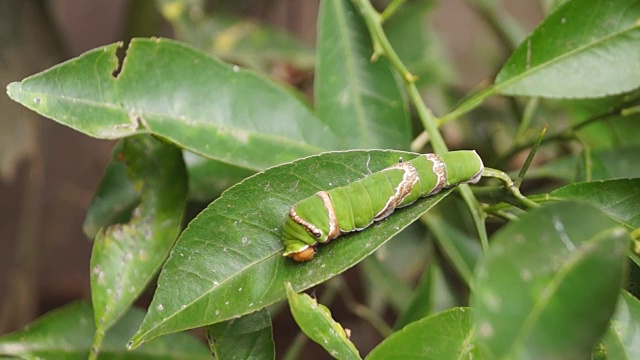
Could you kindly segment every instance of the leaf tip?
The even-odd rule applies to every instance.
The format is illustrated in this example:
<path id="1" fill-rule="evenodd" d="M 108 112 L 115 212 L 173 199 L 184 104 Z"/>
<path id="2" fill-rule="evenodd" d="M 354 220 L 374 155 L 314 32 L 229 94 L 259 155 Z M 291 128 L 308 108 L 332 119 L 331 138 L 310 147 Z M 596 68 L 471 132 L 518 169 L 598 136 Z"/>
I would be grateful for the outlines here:
<path id="1" fill-rule="evenodd" d="M 144 341 L 143 335 L 142 335 L 139 330 L 138 332 L 133 335 L 133 336 L 126 345 L 126 349 L 130 351 L 135 349 L 141 345 Z"/>
<path id="2" fill-rule="evenodd" d="M 6 87 L 6 91 L 9 97 L 13 100 L 15 100 L 15 95 L 19 92 L 20 92 L 21 87 L 21 83 L 19 82 L 10 82 Z"/>

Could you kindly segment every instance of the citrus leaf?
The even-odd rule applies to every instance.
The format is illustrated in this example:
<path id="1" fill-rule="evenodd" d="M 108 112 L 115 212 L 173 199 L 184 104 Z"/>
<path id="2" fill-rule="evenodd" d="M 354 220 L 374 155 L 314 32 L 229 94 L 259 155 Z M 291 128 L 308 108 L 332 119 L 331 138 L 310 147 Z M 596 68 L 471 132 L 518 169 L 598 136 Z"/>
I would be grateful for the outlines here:
<path id="1" fill-rule="evenodd" d="M 83 223 L 83 230 L 86 236 L 93 240 L 96 236 L 100 229 L 116 223 L 122 223 L 127 222 L 130 218 L 133 210 L 140 201 L 140 188 L 136 189 L 133 181 L 129 177 L 127 168 L 124 159 L 118 159 L 118 154 L 123 154 L 123 149 L 124 141 L 119 141 L 113 149 L 111 159 L 96 191 L 91 202 Z"/>
<path id="2" fill-rule="evenodd" d="M 523 215 L 520 220 L 509 224 L 496 233 L 486 256 L 476 269 L 476 281 L 470 303 L 474 309 L 479 342 L 490 351 L 493 358 L 580 359 L 587 358 L 604 332 L 615 307 L 625 268 L 625 257 L 630 237 L 625 230 L 599 210 L 583 203 L 566 201 L 554 203 Z"/>
<path id="3" fill-rule="evenodd" d="M 97 330 L 97 342 L 110 326 L 114 324 L 145 288 L 161 266 L 179 232 L 186 201 L 187 189 L 186 172 L 180 150 L 172 145 L 147 135 L 138 135 L 123 140 L 115 150 L 112 161 L 125 163 L 127 173 L 133 185 L 140 193 L 140 203 L 135 209 L 129 222 L 111 225 L 99 231 L 94 243 L 91 259 L 91 292 Z"/>
<path id="4" fill-rule="evenodd" d="M 388 359 L 431 359 L 435 360 L 444 359 L 484 359 L 482 352 L 475 344 L 471 310 L 466 308 L 455 308 L 433 315 L 411 323 L 399 331 L 395 332 L 370 352 L 365 360 Z"/>
<path id="5" fill-rule="evenodd" d="M 610 326 L 603 340 L 603 344 L 610 359 L 636 359 L 640 358 L 640 301 L 626 291 L 622 291 L 619 300 L 618 305 L 611 321 Z"/>
<path id="6" fill-rule="evenodd" d="M 266 309 L 235 319 L 211 325 L 207 327 L 207 338 L 215 359 L 275 359 L 275 352 L 272 331 L 271 317 Z"/>
<path id="7" fill-rule="evenodd" d="M 399 157 L 410 160 L 417 154 L 375 150 L 365 150 L 326 153 L 275 167 L 246 179 L 224 193 L 190 223 L 177 242 L 160 275 L 156 292 L 147 316 L 139 331 L 132 340 L 133 346 L 159 335 L 219 322 L 256 311 L 286 297 L 284 282 L 290 282 L 297 292 L 322 282 L 344 271 L 363 259 L 441 200 L 448 192 L 420 199 L 411 206 L 397 210 L 393 215 L 363 231 L 343 236 L 320 248 L 313 261 L 298 263 L 282 256 L 283 246 L 281 239 L 282 226 L 291 206 L 301 199 L 311 196 L 318 191 L 346 185 L 397 162 Z"/>
<path id="8" fill-rule="evenodd" d="M 77 302 L 70 304 L 46 314 L 33 322 L 26 329 L 7 334 L 0 337 L 0 355 L 19 357 L 25 359 L 69 360 L 76 359 L 87 359 L 90 350 L 95 329 L 93 321 L 94 316 L 90 304 Z M 99 359 L 135 359 L 139 360 L 150 359 L 165 359 L 206 360 L 211 358 L 206 346 L 187 334 L 175 334 L 155 340 L 133 351 L 126 350 L 125 345 L 129 336 L 133 333 L 144 316 L 144 312 L 138 309 L 131 308 L 109 332 L 103 341 Z"/>
<path id="9" fill-rule="evenodd" d="M 578 183 L 570 184 L 555 190 L 550 195 L 555 198 L 577 200 L 581 200 L 591 204 L 606 213 L 613 218 L 632 228 L 640 227 L 640 192 L 640 178 L 633 179 L 618 179 Z"/>
<path id="10" fill-rule="evenodd" d="M 301 329 L 308 337 L 321 346 L 334 358 L 343 359 L 361 359 L 358 351 L 348 337 L 342 326 L 332 318 L 329 309 L 306 294 L 297 294 L 293 289 L 290 283 L 286 283 L 286 288 L 287 296 L 291 312 L 296 322 Z"/>
<path id="11" fill-rule="evenodd" d="M 370 61 L 373 49 L 367 29 L 362 18 L 349 0 L 327 0 L 321 2 L 318 24 L 319 30 L 314 88 L 317 115 L 334 130 L 341 139 L 348 140 L 350 148 L 380 148 L 407 149 L 410 142 L 410 124 L 407 107 L 391 69 L 386 59 L 381 58 L 374 62 Z"/>
<path id="12" fill-rule="evenodd" d="M 640 39 L 640 3 L 636 0 L 595 0 L 591 1 L 573 0 L 565 3 L 548 16 L 514 52 L 497 76 L 495 82 L 500 93 L 509 95 L 572 98 L 601 97 L 630 91 L 640 86 L 640 62 L 636 61 L 640 56 L 640 47 L 638 43 Z"/>
<path id="13" fill-rule="evenodd" d="M 139 133 L 153 133 L 203 156 L 250 169 L 258 170 L 337 146 L 337 138 L 309 110 L 298 98 L 274 83 L 236 66 L 230 66 L 187 45 L 165 39 L 135 39 L 130 43 L 121 71 L 114 77 L 118 62 L 115 54 L 120 44 L 114 44 L 98 48 L 7 87 L 8 94 L 14 100 L 42 115 L 93 137 L 108 139 L 119 138 Z"/>

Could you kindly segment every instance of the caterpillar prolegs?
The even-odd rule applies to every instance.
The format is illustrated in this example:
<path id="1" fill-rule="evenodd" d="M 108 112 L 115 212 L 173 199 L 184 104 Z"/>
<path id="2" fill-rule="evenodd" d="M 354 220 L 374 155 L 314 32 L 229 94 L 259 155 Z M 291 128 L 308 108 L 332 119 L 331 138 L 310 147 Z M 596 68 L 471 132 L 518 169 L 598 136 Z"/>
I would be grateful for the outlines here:
<path id="1" fill-rule="evenodd" d="M 290 257 L 297 261 L 309 261 L 315 256 L 315 246 L 319 243 L 326 243 L 345 233 L 363 230 L 375 221 L 379 221 L 387 217 L 397 208 L 408 206 L 421 197 L 434 195 L 444 189 L 463 183 L 476 183 L 480 178 L 485 165 L 475 151 L 452 151 L 439 156 L 435 154 L 423 154 L 410 161 L 404 162 L 400 159 L 396 164 L 345 186 L 319 192 L 294 204 L 291 208 L 284 225 L 282 236 L 285 248 L 284 256 Z"/>

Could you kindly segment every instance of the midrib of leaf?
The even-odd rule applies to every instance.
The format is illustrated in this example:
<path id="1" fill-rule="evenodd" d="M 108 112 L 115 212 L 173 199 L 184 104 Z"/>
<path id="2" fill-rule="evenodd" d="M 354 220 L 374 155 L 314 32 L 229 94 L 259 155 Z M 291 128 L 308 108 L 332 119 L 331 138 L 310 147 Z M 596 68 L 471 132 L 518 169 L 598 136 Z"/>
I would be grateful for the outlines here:
<path id="1" fill-rule="evenodd" d="M 365 146 L 370 147 L 370 143 L 369 134 L 366 130 L 367 128 L 365 119 L 364 108 L 360 94 L 357 88 L 358 84 L 357 69 L 355 62 L 355 56 L 350 45 L 349 38 L 350 38 L 349 33 L 348 23 L 345 17 L 346 13 L 341 1 L 343 0 L 332 0 L 334 7 L 334 12 L 337 14 L 336 19 L 338 26 L 339 33 L 343 48 L 345 49 L 346 64 L 347 70 L 347 75 L 350 83 L 349 90 L 353 98 L 355 108 L 357 115 L 356 119 L 361 130 L 359 134 L 363 140 Z"/>
<path id="2" fill-rule="evenodd" d="M 627 347 L 620 341 L 620 337 L 621 331 L 616 327 L 616 323 L 614 319 L 610 320 L 609 331 L 613 336 L 609 337 L 612 338 L 615 342 L 619 350 L 620 349 L 624 354 L 624 359 L 631 359 L 630 355 L 628 353 Z"/>
<path id="3" fill-rule="evenodd" d="M 310 152 L 321 152 L 326 150 L 301 141 L 296 141 L 290 138 L 279 136 L 275 134 L 266 134 L 253 129 L 247 129 L 228 126 L 223 126 L 217 123 L 205 121 L 198 119 L 182 117 L 178 115 L 165 113 L 160 113 L 141 108 L 123 106 L 109 102 L 101 102 L 84 98 L 55 95 L 51 93 L 27 91 L 23 91 L 19 83 L 13 83 L 17 88 L 19 85 L 20 93 L 37 97 L 47 97 L 63 101 L 88 105 L 93 107 L 110 109 L 115 110 L 122 110 L 127 112 L 136 111 L 135 115 L 138 115 L 144 119 L 145 116 L 152 116 L 166 118 L 177 122 L 183 124 L 185 120 L 197 122 L 199 126 L 214 128 L 232 132 L 233 131 L 246 132 L 258 138 L 269 139 L 284 144 L 293 144 L 305 149 L 309 149 Z M 205 157 L 210 158 L 209 154 L 204 153 L 199 149 L 193 147 L 186 144 L 182 144 L 187 149 L 197 153 Z M 157 132 L 145 126 L 143 127 L 146 132 L 156 133 Z M 41 113 L 39 107 L 32 107 L 33 110 Z M 257 168 L 251 167 L 252 170 L 264 170 L 261 168 Z M 19 102 L 15 97 L 10 95 L 11 98 Z M 66 123 L 62 122 L 61 123 L 66 125 Z"/>
<path id="4" fill-rule="evenodd" d="M 637 23 L 632 26 L 621 31 L 616 32 L 601 38 L 593 42 L 580 46 L 552 59 L 549 60 L 535 67 L 531 68 L 516 76 L 503 82 L 499 83 L 494 86 L 494 91 L 500 91 L 501 88 L 520 80 L 525 77 L 552 66 L 582 52 L 585 52 L 615 38 L 615 37 L 623 35 L 628 32 L 636 30 L 640 27 L 640 24 Z M 525 40 L 530 42 L 530 39 Z"/>
<path id="5" fill-rule="evenodd" d="M 539 296 L 538 299 L 534 304 L 529 315 L 525 320 L 507 354 L 514 354 L 515 350 L 519 349 L 526 340 L 539 319 L 540 315 L 550 302 L 565 278 L 573 268 L 577 264 L 593 251 L 597 250 L 596 243 L 602 240 L 607 240 L 610 235 L 614 234 L 618 231 L 615 227 L 603 231 L 587 240 L 576 251 L 572 253 L 569 259 L 560 269 L 548 284 L 540 293 L 549 295 L 545 296 Z"/>
<path id="6" fill-rule="evenodd" d="M 473 358 L 471 355 L 472 343 L 475 337 L 475 327 L 471 327 L 471 329 L 468 333 L 466 337 L 465 337 L 457 357 L 455 358 L 460 360 L 462 359 L 466 359 Z M 465 311 L 465 312 L 470 310 L 462 308 L 461 310 Z"/>
<path id="7" fill-rule="evenodd" d="M 152 327 L 149 328 L 143 333 L 136 334 L 134 343 L 140 343 L 140 339 L 144 339 L 148 341 L 154 338 L 145 339 L 145 336 L 162 324 L 167 322 L 182 312 L 187 310 L 192 305 L 208 296 L 214 291 L 221 291 L 222 287 L 228 282 L 243 274 L 250 269 L 259 264 L 272 258 L 280 253 L 280 250 L 273 252 L 262 258 L 248 264 L 242 269 L 234 274 L 219 282 L 218 286 L 202 293 L 202 295 L 197 297 L 187 304 L 188 306 L 181 308 L 170 315 L 162 319 L 162 321 L 158 322 Z M 243 315 L 260 310 L 259 307 L 250 311 L 241 313 L 235 315 Z M 220 318 L 216 323 L 231 319 L 233 316 L 225 318 Z M 266 307 L 272 303 L 267 304 L 262 304 Z M 160 289 L 160 285 L 158 285 L 158 290 Z"/>

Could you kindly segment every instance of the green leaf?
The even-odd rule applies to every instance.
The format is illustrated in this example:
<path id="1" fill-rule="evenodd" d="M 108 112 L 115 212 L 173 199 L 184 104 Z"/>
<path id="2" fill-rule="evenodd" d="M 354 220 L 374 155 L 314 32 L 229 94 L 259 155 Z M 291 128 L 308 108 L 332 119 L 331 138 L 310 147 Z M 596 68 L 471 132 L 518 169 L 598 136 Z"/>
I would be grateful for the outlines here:
<path id="1" fill-rule="evenodd" d="M 112 152 L 112 157 L 91 202 L 83 223 L 83 230 L 86 236 L 93 240 L 101 229 L 113 224 L 127 222 L 131 217 L 132 211 L 140 201 L 140 189 L 135 187 L 134 181 L 129 178 L 127 166 L 123 158 L 119 159 L 118 157 L 123 155 L 123 148 L 124 142 L 121 141 L 117 143 Z"/>
<path id="2" fill-rule="evenodd" d="M 123 140 L 113 153 L 112 162 L 124 163 L 129 178 L 134 188 L 140 192 L 140 202 L 128 223 L 115 224 L 99 231 L 96 237 L 91 258 L 91 290 L 97 330 L 96 337 L 96 347 L 107 329 L 115 323 L 145 288 L 161 266 L 179 232 L 186 201 L 187 189 L 186 171 L 183 163 L 181 151 L 172 145 L 147 135 L 138 135 Z"/>
<path id="3" fill-rule="evenodd" d="M 640 178 L 633 179 L 619 179 L 600 181 L 578 183 L 570 184 L 555 190 L 550 194 L 553 198 L 577 200 L 582 200 L 598 208 L 613 218 L 631 228 L 635 228 L 640 227 L 640 191 Z"/>
<path id="4" fill-rule="evenodd" d="M 301 329 L 308 337 L 321 346 L 333 357 L 339 359 L 361 359 L 358 351 L 349 339 L 342 326 L 332 318 L 329 309 L 306 294 L 296 294 L 290 283 L 286 282 L 286 288 L 287 296 L 291 312 L 296 322 Z"/>
<path id="5" fill-rule="evenodd" d="M 375 348 L 371 352 L 366 358 L 368 360 L 385 359 L 431 359 L 435 360 L 446 359 L 481 359 L 485 358 L 479 348 L 475 344 L 471 310 L 466 308 L 455 308 L 430 316 L 414 322 L 406 326 L 401 330 L 394 333 Z"/>
<path id="6" fill-rule="evenodd" d="M 609 328 L 603 340 L 603 344 L 610 359 L 627 359 L 631 360 L 640 358 L 640 301 L 627 292 L 622 290 L 616 310 L 611 320 Z"/>
<path id="7" fill-rule="evenodd" d="M 91 346 L 94 331 L 93 316 L 90 303 L 72 303 L 42 316 L 29 325 L 23 330 L 4 335 L 0 339 L 0 355 L 13 356 L 25 359 L 69 360 L 74 359 L 87 359 Z M 107 360 L 112 359 L 166 359 L 205 360 L 210 358 L 210 354 L 206 346 L 187 334 L 174 334 L 148 343 L 132 352 L 126 349 L 125 344 L 142 319 L 144 312 L 138 309 L 131 308 L 110 331 L 105 338 L 102 347 L 99 358 Z"/>
<path id="8" fill-rule="evenodd" d="M 190 223 L 176 244 L 158 280 L 158 287 L 148 314 L 138 333 L 133 338 L 134 346 L 159 335 L 219 322 L 256 311 L 286 297 L 284 282 L 291 282 L 296 291 L 301 291 L 324 281 L 355 265 L 441 200 L 448 192 L 420 199 L 410 207 L 397 210 L 393 215 L 363 231 L 343 236 L 320 248 L 312 261 L 299 264 L 282 256 L 283 246 L 281 239 L 282 225 L 291 206 L 301 199 L 311 196 L 319 190 L 345 185 L 397 162 L 399 157 L 411 160 L 416 154 L 378 150 L 362 151 L 331 152 L 272 168 L 249 178 L 228 190 Z"/>
<path id="9" fill-rule="evenodd" d="M 509 95 L 572 98 L 601 97 L 630 91 L 640 86 L 640 62 L 636 61 L 640 56 L 640 47 L 637 42 L 640 37 L 640 4 L 635 0 L 594 0 L 587 2 L 579 0 L 572 0 L 565 3 L 546 18 L 516 50 L 498 74 L 495 81 L 497 89 L 500 93 Z"/>
<path id="10" fill-rule="evenodd" d="M 190 152 L 185 151 L 183 155 L 187 167 L 189 182 L 189 199 L 197 201 L 209 202 L 218 197 L 224 190 L 246 178 L 254 174 L 256 172 L 247 169 L 228 164 L 223 163 L 219 161 L 207 159 Z"/>
<path id="11" fill-rule="evenodd" d="M 120 44 L 114 44 L 95 49 L 73 59 L 7 87 L 9 97 L 42 115 L 93 137 L 108 139 L 119 138 L 139 133 L 153 133 L 203 156 L 250 169 L 258 170 L 338 146 L 337 138 L 309 110 L 300 100 L 278 85 L 248 71 L 224 63 L 184 44 L 164 39 L 133 39 L 129 46 L 122 69 L 117 78 L 112 75 L 118 64 L 115 54 Z"/>
<path id="12" fill-rule="evenodd" d="M 348 0 L 326 0 L 321 2 L 318 26 L 317 63 L 314 86 L 317 115 L 332 128 L 339 137 L 350 144 L 349 148 L 379 148 L 408 149 L 410 142 L 410 125 L 407 106 L 400 91 L 390 66 L 384 57 L 374 62 L 369 61 L 373 51 L 368 31 L 359 13 Z"/>
<path id="13" fill-rule="evenodd" d="M 257 312 L 235 319 L 212 325 L 207 327 L 207 338 L 211 349 L 216 359 L 275 359 L 275 351 L 272 332 L 271 318 L 267 310 L 264 309 Z"/>
<path id="14" fill-rule="evenodd" d="M 637 160 L 637 157 L 640 152 L 640 146 L 634 146 L 632 147 L 620 147 L 604 150 L 591 152 L 589 165 L 591 180 L 606 180 L 620 178 L 636 178 L 640 177 L 640 164 Z M 585 161 L 584 150 L 578 157 L 574 175 L 575 181 L 586 181 L 586 159 Z"/>
<path id="15" fill-rule="evenodd" d="M 615 307 L 625 268 L 625 256 L 630 236 L 617 223 L 598 210 L 584 203 L 570 202 L 558 202 L 535 210 L 502 228 L 492 239 L 490 250 L 476 269 L 476 280 L 470 304 L 474 309 L 479 341 L 491 352 L 492 358 L 572 359 L 586 359 L 604 332 Z"/>

